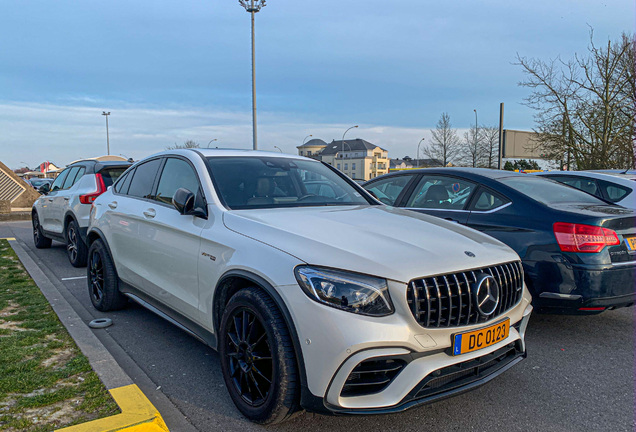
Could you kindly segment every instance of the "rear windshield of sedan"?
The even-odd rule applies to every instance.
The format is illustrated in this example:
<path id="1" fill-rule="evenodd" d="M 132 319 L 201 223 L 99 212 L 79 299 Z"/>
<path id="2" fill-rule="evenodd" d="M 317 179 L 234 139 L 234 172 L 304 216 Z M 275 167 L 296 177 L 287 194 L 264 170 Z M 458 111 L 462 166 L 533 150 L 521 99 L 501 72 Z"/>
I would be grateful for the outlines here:
<path id="1" fill-rule="evenodd" d="M 226 206 L 232 209 L 242 209 L 288 207 L 339 205 L 367 205 L 371 203 L 351 185 L 332 170 L 318 162 L 287 158 L 267 157 L 208 157 L 210 171 L 216 187 Z"/>
<path id="2" fill-rule="evenodd" d="M 526 195 L 535 200 L 548 205 L 563 203 L 578 203 L 598 205 L 608 204 L 607 203 L 587 193 L 574 188 L 549 179 L 534 176 L 520 177 L 516 177 L 499 178 L 500 182 Z"/>

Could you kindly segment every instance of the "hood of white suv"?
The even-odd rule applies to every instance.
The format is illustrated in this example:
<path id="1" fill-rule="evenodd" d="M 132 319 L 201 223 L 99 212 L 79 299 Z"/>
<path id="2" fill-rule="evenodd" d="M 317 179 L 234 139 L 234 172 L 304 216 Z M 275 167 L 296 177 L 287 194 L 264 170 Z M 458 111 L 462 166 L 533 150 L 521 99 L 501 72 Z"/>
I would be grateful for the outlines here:
<path id="1" fill-rule="evenodd" d="M 520 259 L 513 250 L 499 241 L 476 231 L 435 217 L 384 206 L 356 206 L 352 207 L 315 207 L 237 210 L 224 213 L 223 221 L 227 228 L 283 251 L 309 264 L 344 269 L 403 282 L 407 282 L 415 278 L 466 270 Z"/>

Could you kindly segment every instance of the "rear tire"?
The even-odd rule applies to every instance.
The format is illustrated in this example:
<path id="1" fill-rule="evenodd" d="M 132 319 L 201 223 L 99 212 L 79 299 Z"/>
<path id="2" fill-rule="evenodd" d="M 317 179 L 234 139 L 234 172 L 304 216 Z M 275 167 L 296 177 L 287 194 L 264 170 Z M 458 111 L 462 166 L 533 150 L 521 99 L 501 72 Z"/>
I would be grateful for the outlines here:
<path id="1" fill-rule="evenodd" d="M 66 237 L 67 243 L 66 247 L 67 251 L 67 255 L 71 264 L 75 267 L 84 267 L 87 263 L 87 249 L 86 245 L 82 239 L 80 233 L 79 225 L 72 219 L 67 226 L 66 231 Z"/>
<path id="2" fill-rule="evenodd" d="M 88 263 L 87 270 L 88 290 L 89 296 L 94 307 L 98 310 L 103 312 L 121 309 L 127 304 L 127 298 L 119 290 L 119 281 L 113 261 L 107 248 L 101 239 L 97 239 L 91 245 L 88 252 Z"/>
<path id="3" fill-rule="evenodd" d="M 298 408 L 299 385 L 296 358 L 290 334 L 281 312 L 271 298 L 258 288 L 250 287 L 239 291 L 229 300 L 221 320 L 219 347 L 222 371 L 226 386 L 234 403 L 240 412 L 251 421 L 262 424 L 271 424 L 280 422 L 290 417 Z"/>
<path id="4" fill-rule="evenodd" d="M 41 226 L 39 222 L 39 217 L 35 211 L 32 215 L 33 236 L 35 247 L 39 249 L 50 248 L 52 243 L 51 239 L 44 236 Z"/>

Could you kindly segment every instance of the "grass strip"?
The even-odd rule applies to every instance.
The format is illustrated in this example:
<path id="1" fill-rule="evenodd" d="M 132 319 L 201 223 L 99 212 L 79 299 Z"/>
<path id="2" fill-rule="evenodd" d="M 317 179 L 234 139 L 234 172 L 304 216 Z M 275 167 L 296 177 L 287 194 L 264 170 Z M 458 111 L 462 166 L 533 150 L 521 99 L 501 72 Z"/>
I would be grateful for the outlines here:
<path id="1" fill-rule="evenodd" d="M 0 240 L 0 431 L 44 432 L 117 414 L 120 410 L 58 318 L 46 299 L 29 276 L 6 240 Z"/>

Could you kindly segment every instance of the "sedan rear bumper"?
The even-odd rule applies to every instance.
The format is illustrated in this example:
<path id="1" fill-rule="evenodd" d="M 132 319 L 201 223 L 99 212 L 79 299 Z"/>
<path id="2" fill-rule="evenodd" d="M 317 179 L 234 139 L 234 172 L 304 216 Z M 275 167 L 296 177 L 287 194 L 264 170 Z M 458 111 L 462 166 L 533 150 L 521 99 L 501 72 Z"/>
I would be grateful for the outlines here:
<path id="1" fill-rule="evenodd" d="M 573 314 L 592 314 L 599 313 L 605 310 L 633 306 L 636 302 L 636 261 L 626 264 L 599 266 L 589 266 L 554 263 L 555 271 L 551 272 L 553 276 L 558 275 L 558 280 L 553 279 L 546 283 L 536 279 L 532 285 L 538 288 L 539 293 L 534 298 L 536 307 L 539 312 Z"/>

